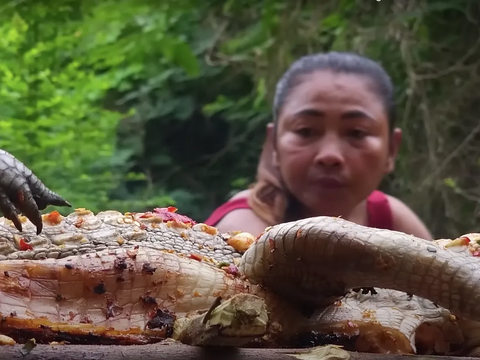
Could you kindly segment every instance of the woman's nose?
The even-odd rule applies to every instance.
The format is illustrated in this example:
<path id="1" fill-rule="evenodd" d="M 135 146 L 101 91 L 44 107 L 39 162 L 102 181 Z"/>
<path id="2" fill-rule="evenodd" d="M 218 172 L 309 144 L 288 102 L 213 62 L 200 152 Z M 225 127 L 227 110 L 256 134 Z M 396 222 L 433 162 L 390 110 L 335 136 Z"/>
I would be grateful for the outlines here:
<path id="1" fill-rule="evenodd" d="M 344 158 L 342 152 L 341 144 L 338 138 L 333 137 L 329 137 L 323 139 L 319 141 L 316 155 L 314 160 L 315 164 L 330 167 L 338 167 L 344 164 Z"/>

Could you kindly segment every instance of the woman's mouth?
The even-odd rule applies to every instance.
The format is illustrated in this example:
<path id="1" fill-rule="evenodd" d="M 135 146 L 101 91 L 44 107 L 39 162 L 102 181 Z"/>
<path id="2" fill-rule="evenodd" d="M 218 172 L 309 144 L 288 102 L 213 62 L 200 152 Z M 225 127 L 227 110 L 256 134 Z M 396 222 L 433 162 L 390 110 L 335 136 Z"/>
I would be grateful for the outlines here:
<path id="1" fill-rule="evenodd" d="M 346 186 L 346 182 L 338 178 L 334 177 L 321 177 L 314 180 L 313 183 L 323 188 L 330 189 L 338 189 L 345 188 Z"/>

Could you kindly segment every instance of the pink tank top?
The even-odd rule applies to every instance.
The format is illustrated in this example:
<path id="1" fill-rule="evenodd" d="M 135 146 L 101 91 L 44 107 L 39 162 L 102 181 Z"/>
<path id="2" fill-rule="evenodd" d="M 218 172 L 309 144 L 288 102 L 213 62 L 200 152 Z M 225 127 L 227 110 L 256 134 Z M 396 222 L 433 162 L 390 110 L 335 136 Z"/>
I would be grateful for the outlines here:
<path id="1" fill-rule="evenodd" d="M 368 226 L 370 227 L 393 230 L 393 218 L 391 208 L 387 196 L 382 192 L 378 190 L 374 190 L 367 199 Z M 231 200 L 223 204 L 215 210 L 205 222 L 207 225 L 214 226 L 225 216 L 232 211 L 239 209 L 250 209 L 246 198 L 236 198 L 238 199 Z"/>

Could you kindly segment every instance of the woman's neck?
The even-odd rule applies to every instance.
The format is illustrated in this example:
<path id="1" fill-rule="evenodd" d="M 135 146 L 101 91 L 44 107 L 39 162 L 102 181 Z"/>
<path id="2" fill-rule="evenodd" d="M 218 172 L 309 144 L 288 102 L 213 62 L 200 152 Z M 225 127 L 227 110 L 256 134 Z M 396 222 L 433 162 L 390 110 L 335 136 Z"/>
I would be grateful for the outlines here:
<path id="1" fill-rule="evenodd" d="M 362 225 L 367 225 L 368 221 L 368 217 L 366 204 L 366 200 L 364 200 L 350 211 L 349 213 L 345 213 L 338 216 L 346 220 Z M 298 213 L 301 218 L 305 218 L 321 216 L 325 216 L 325 215 L 307 208 L 302 207 Z M 335 216 L 333 215 L 327 215 L 330 216 Z"/>

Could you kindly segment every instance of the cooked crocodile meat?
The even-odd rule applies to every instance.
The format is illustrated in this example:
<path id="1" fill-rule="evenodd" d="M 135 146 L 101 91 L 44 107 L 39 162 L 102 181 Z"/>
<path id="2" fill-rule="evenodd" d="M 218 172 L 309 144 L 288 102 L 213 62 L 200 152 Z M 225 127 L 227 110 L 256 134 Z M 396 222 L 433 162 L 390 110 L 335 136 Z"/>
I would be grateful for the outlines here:
<path id="1" fill-rule="evenodd" d="M 171 335 L 171 328 L 176 317 L 203 310 L 209 307 L 216 297 L 227 298 L 236 293 L 250 289 L 248 283 L 236 278 L 213 266 L 198 266 L 199 261 L 167 251 L 145 248 L 119 248 L 60 259 L 48 259 L 39 261 L 12 260 L 0 262 L 0 288 L 1 300 L 0 309 L 3 319 L 0 323 L 0 333 L 14 337 L 37 332 L 40 337 L 52 341 L 51 336 L 59 337 L 60 331 L 71 337 L 86 334 L 107 339 L 107 343 L 115 338 L 122 343 L 153 342 Z M 252 285 L 251 289 L 259 288 Z"/>
<path id="2" fill-rule="evenodd" d="M 254 293 L 266 300 L 270 316 L 269 330 L 274 346 L 288 346 L 298 335 L 313 331 L 324 335 L 355 339 L 351 346 L 362 351 L 412 353 L 418 348 L 423 353 L 450 353 L 457 350 L 462 336 L 473 344 L 476 335 L 461 333 L 465 323 L 474 324 L 478 314 L 474 301 L 477 289 L 470 286 L 480 274 L 474 271 L 480 264 L 468 245 L 460 243 L 453 247 L 444 246 L 458 241 L 427 242 L 401 233 L 367 228 L 334 218 L 314 218 L 272 227 L 257 239 L 244 254 L 231 250 L 223 237 L 205 225 L 166 220 L 153 214 L 122 214 L 110 211 L 95 215 L 85 210 L 79 210 L 64 219 L 55 213 L 44 216 L 44 232 L 40 237 L 35 234 L 31 225 L 26 221 L 22 242 L 17 241 L 20 234 L 8 220 L 1 224 L 5 260 L 0 261 L 0 312 L 4 318 L 0 330 L 20 340 L 44 329 L 40 338 L 46 341 L 68 337 L 72 342 L 125 343 L 154 342 L 169 336 L 169 326 L 177 319 L 197 311 L 207 311 L 217 296 L 227 299 L 240 292 Z M 185 248 L 199 243 L 198 249 L 207 248 L 204 258 Z M 375 288 L 375 293 L 349 292 L 349 288 Z M 82 242 L 90 244 L 90 251 L 79 255 Z M 307 317 L 303 305 L 315 306 Z M 425 289 L 418 285 L 421 276 L 429 286 Z M 237 273 L 233 264 L 227 265 L 228 260 L 239 261 Z M 129 235 L 138 233 L 142 235 L 131 242 Z M 459 290 L 468 299 L 458 301 Z M 95 335 L 95 340 L 85 337 L 85 333 Z M 45 259 L 39 259 L 39 246 Z M 173 238 L 173 249 L 166 244 Z M 67 244 L 69 253 L 61 252 Z M 157 278 L 165 283 L 150 281 Z"/>
<path id="3" fill-rule="evenodd" d="M 107 211 L 101 212 L 96 215 L 85 209 L 77 209 L 65 217 L 55 211 L 49 214 L 43 215 L 43 232 L 37 236 L 34 225 L 24 217 L 19 217 L 23 224 L 23 232 L 14 231 L 13 224 L 8 219 L 0 218 L 0 260 L 19 259 L 61 258 L 76 254 L 91 253 L 102 250 L 123 247 L 132 247 L 140 244 L 156 249 L 172 250 L 182 254 L 202 257 L 207 255 L 218 262 L 233 263 L 233 259 L 242 257 L 240 253 L 227 243 L 229 236 L 219 234 L 217 229 L 204 224 L 200 224 L 170 220 L 164 221 L 165 212 L 129 213 L 123 214 L 117 211 Z"/>
<path id="4" fill-rule="evenodd" d="M 274 341 L 275 346 L 285 345 L 299 334 L 309 331 L 315 331 L 322 334 L 335 334 L 338 338 L 349 339 L 355 336 L 355 341 L 350 344 L 350 349 L 377 352 L 413 352 L 415 348 L 415 335 L 418 328 L 425 323 L 442 326 L 449 321 L 449 312 L 435 306 L 430 302 L 415 297 L 407 303 L 394 292 L 384 290 L 379 297 L 370 297 L 353 293 L 347 296 L 342 303 L 336 303 L 306 319 L 302 313 L 274 295 L 249 282 L 206 263 L 166 251 L 139 247 L 135 249 L 120 248 L 65 258 L 36 261 L 26 260 L 11 260 L 0 263 L 0 292 L 2 300 L 0 309 L 3 319 L 0 323 L 0 332 L 22 342 L 34 336 L 40 342 L 67 340 L 71 343 L 136 344 L 157 342 L 169 337 L 176 318 L 207 310 L 217 297 L 227 299 L 238 293 L 244 292 L 256 294 L 266 299 L 271 318 L 270 322 L 272 338 L 287 341 L 282 344 Z M 276 334 L 279 327 L 283 330 L 280 335 Z M 146 273 L 145 268 L 152 270 Z"/>

